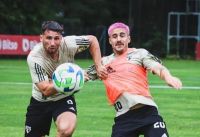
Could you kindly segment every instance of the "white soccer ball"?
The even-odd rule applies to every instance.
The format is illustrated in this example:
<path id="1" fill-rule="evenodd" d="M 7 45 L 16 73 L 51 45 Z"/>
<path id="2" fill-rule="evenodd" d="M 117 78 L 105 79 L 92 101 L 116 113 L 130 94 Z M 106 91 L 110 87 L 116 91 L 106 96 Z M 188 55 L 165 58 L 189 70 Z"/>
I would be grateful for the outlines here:
<path id="1" fill-rule="evenodd" d="M 61 92 L 68 95 L 72 95 L 74 93 L 78 91 L 83 87 L 84 83 L 84 73 L 83 69 L 78 66 L 77 64 L 71 63 L 66 63 L 59 65 L 56 69 L 53 74 L 52 79 L 54 86 L 55 89 L 59 92 Z"/>

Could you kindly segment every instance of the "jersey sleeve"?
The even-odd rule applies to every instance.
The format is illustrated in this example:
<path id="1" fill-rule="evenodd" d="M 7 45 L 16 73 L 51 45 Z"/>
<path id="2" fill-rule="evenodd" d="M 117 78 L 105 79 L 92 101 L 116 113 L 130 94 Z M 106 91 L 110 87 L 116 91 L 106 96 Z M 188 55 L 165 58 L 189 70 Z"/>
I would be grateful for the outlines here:
<path id="1" fill-rule="evenodd" d="M 87 73 L 89 78 L 91 79 L 89 80 L 94 80 L 98 79 L 97 73 L 96 70 L 95 65 L 93 65 L 89 66 L 86 70 L 86 74 Z"/>
<path id="2" fill-rule="evenodd" d="M 70 52 L 75 54 L 83 51 L 89 48 L 90 44 L 89 39 L 88 40 L 87 36 L 66 36 L 65 38 L 64 36 L 64 40 L 63 44 L 64 42 L 64 47 L 67 47 Z"/>
<path id="3" fill-rule="evenodd" d="M 151 71 L 153 69 L 151 68 L 157 67 L 161 65 L 162 65 L 162 61 L 155 56 L 146 50 L 144 48 L 141 53 L 143 57 L 142 58 L 143 65 L 146 69 Z"/>
<path id="4" fill-rule="evenodd" d="M 34 83 L 38 83 L 42 81 L 49 81 L 49 80 L 48 76 L 46 72 L 41 65 L 40 65 L 34 61 L 32 60 L 34 59 L 28 58 L 27 62 L 29 67 L 30 75 L 31 73 L 32 82 Z"/>
<path id="5" fill-rule="evenodd" d="M 90 66 L 86 69 L 86 71 L 87 73 L 90 79 L 91 80 L 95 80 L 100 78 L 98 77 L 96 69 L 94 64 Z M 102 57 L 101 62 L 103 66 L 104 64 L 104 66 L 109 63 L 109 60 L 110 62 L 113 56 L 113 54 L 111 55 L 106 57 Z"/>

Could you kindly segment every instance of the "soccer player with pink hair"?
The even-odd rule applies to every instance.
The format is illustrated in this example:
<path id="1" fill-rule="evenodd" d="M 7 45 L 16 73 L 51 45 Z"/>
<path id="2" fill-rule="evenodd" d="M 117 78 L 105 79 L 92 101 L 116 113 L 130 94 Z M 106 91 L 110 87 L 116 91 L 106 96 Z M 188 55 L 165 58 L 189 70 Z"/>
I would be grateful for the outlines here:
<path id="1" fill-rule="evenodd" d="M 163 119 L 159 113 L 158 108 L 151 95 L 148 83 L 147 73 L 150 72 L 159 77 L 166 82 L 166 84 L 176 89 L 181 89 L 182 83 L 179 78 L 173 76 L 166 67 L 162 65 L 161 61 L 156 57 L 144 49 L 130 48 L 128 46 L 131 41 L 130 32 L 129 28 L 125 23 L 118 22 L 111 25 L 108 30 L 109 40 L 110 45 L 112 46 L 113 52 L 111 55 L 102 58 L 102 63 L 106 68 L 108 73 L 108 77 L 103 80 L 106 90 L 107 97 L 111 105 L 115 107 L 116 112 L 116 116 L 114 119 L 114 124 L 112 130 L 112 137 L 139 137 L 140 135 L 144 135 L 144 137 L 169 137 L 167 130 L 166 125 Z M 95 68 L 91 66 L 87 72 L 90 79 L 94 79 L 97 78 L 95 74 Z"/>

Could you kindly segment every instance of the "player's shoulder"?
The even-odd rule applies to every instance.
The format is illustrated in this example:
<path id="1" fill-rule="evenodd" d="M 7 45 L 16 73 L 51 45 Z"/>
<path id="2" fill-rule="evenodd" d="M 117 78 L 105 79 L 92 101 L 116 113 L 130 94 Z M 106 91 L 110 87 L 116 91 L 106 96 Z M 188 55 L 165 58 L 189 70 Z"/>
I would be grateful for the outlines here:
<path id="1" fill-rule="evenodd" d="M 85 35 L 78 36 L 76 35 L 71 35 L 67 36 L 64 36 L 63 39 L 65 42 L 70 42 L 72 40 L 78 40 L 87 39 L 89 38 Z"/>
<path id="2" fill-rule="evenodd" d="M 149 53 L 148 50 L 147 50 L 143 48 L 135 48 L 133 51 L 137 53 L 145 55 L 144 54 L 146 55 L 147 54 Z"/>
<path id="3" fill-rule="evenodd" d="M 73 35 L 69 35 L 71 36 L 65 36 L 64 35 L 63 40 L 70 40 L 75 38 L 77 36 Z"/>
<path id="4" fill-rule="evenodd" d="M 43 48 L 42 43 L 39 43 L 34 46 L 34 47 L 30 52 L 27 57 L 27 61 L 30 62 L 33 60 L 37 60 L 37 59 L 41 58 L 43 50 Z"/>
<path id="5" fill-rule="evenodd" d="M 89 40 L 87 36 L 83 36 L 71 35 L 72 36 L 67 36 L 63 37 L 61 44 L 62 46 L 67 45 L 67 47 L 78 47 L 75 45 L 89 45 Z"/>
<path id="6" fill-rule="evenodd" d="M 109 63 L 110 62 L 115 58 L 114 53 L 111 54 L 107 56 L 102 57 L 102 63 L 105 65 Z"/>
<path id="7" fill-rule="evenodd" d="M 139 49 L 136 49 L 139 51 L 137 51 L 142 59 L 147 59 L 152 61 L 155 62 L 155 61 L 161 64 L 162 64 L 162 61 L 157 57 L 151 53 L 147 50 L 143 48 Z"/>
<path id="8" fill-rule="evenodd" d="M 41 42 L 39 43 L 37 43 L 30 52 L 29 55 L 35 54 L 42 50 L 43 48 L 43 46 Z"/>
<path id="9" fill-rule="evenodd" d="M 147 57 L 149 53 L 148 50 L 147 50 L 143 48 L 130 48 L 127 55 L 129 58 L 140 58 L 141 59 L 146 57 L 146 55 Z"/>

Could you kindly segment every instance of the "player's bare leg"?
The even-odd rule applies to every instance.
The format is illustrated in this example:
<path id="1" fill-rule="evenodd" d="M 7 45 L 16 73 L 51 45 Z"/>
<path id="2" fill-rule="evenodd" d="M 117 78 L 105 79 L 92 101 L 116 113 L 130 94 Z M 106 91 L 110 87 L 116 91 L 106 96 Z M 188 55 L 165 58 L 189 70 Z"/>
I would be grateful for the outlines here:
<path id="1" fill-rule="evenodd" d="M 74 113 L 70 112 L 65 112 L 61 114 L 57 117 L 56 123 L 57 129 L 57 137 L 71 137 L 75 129 L 76 125 L 76 115 Z"/>

